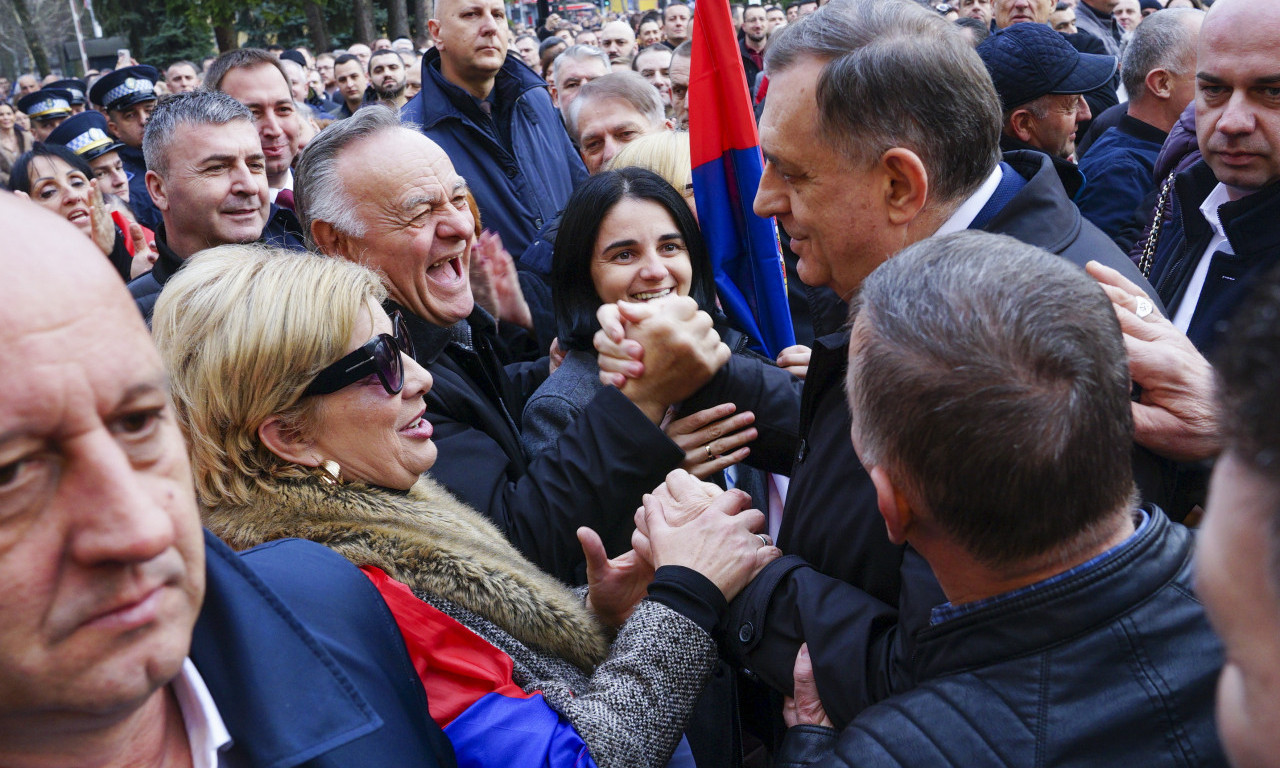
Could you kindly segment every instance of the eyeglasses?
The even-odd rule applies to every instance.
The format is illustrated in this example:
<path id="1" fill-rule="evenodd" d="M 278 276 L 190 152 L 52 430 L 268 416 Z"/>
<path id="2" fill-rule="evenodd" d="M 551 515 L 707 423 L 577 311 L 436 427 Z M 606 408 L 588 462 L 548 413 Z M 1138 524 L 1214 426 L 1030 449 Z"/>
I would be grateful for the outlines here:
<path id="1" fill-rule="evenodd" d="M 372 373 L 376 375 L 389 396 L 397 394 L 403 389 L 404 376 L 402 355 L 414 356 L 412 342 L 401 314 L 397 311 L 389 316 L 395 334 L 380 334 L 359 348 L 322 370 L 307 387 L 302 396 L 329 394 L 359 381 Z"/>

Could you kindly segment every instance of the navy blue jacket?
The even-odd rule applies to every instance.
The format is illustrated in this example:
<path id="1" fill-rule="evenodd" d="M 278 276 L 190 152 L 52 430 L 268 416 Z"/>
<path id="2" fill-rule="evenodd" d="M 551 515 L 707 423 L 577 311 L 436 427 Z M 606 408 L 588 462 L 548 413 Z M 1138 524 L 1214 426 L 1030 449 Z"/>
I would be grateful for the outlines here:
<path id="1" fill-rule="evenodd" d="M 163 223 L 155 231 L 155 240 L 158 257 L 151 271 L 139 276 L 128 283 L 128 288 L 146 322 L 150 325 L 153 309 L 167 280 L 181 268 L 183 260 L 167 246 Z M 301 226 L 295 214 L 289 210 L 271 203 L 268 220 L 258 241 L 274 247 L 301 251 L 305 249 Z"/>
<path id="2" fill-rule="evenodd" d="M 1280 261 L 1280 229 L 1276 225 L 1280 212 L 1280 183 L 1273 183 L 1258 192 L 1220 206 L 1219 215 L 1234 254 L 1219 251 L 1214 255 L 1187 334 L 1199 350 L 1207 354 L 1213 347 L 1220 323 L 1230 319 L 1255 280 Z M 1217 178 L 1203 160 L 1177 175 L 1169 218 L 1159 234 L 1150 280 L 1172 312 L 1177 311 L 1197 264 L 1212 238 L 1212 229 L 1198 209 L 1217 184 Z"/>
<path id="3" fill-rule="evenodd" d="M 1226 766 L 1213 717 L 1216 682 L 1222 663 L 1222 650 L 1192 589 L 1193 534 L 1152 507 L 1150 523 L 1099 565 L 1012 600 L 997 602 L 917 631 L 910 652 L 908 689 L 862 712 L 842 732 L 833 752 L 818 757 L 815 750 L 795 751 L 795 739 L 810 740 L 820 731 L 809 728 L 788 736 L 776 765 L 814 764 L 868 768 L 952 766 Z"/>
<path id="4" fill-rule="evenodd" d="M 277 540 L 238 555 L 206 531 L 207 594 L 195 629 L 190 655 L 212 696 L 235 744 L 222 756 L 227 764 L 264 767 L 413 766 L 453 768 L 455 761 L 451 744 L 429 715 L 425 693 L 392 615 L 370 580 L 343 557 L 321 545 L 299 540 Z"/>
<path id="5" fill-rule="evenodd" d="M 1125 114 L 1117 126 L 1106 130 L 1091 146 L 1090 152 L 1079 160 L 1079 169 L 1087 181 L 1074 199 L 1083 215 L 1127 252 L 1132 245 L 1134 230 L 1141 231 L 1142 220 L 1150 211 L 1140 209 L 1145 198 L 1150 195 L 1156 183 L 1153 176 L 1155 162 L 1167 134 L 1155 127 Z"/>
<path id="6" fill-rule="evenodd" d="M 440 70 L 440 53 L 434 48 L 425 53 L 422 64 L 422 90 L 401 109 L 402 121 L 415 124 L 445 150 L 458 174 L 465 178 L 477 202 L 484 227 L 499 233 L 508 252 L 519 256 L 532 243 L 539 229 L 562 209 L 576 185 L 587 178 L 587 171 L 565 130 L 559 113 L 552 104 L 544 82 L 516 56 L 510 54 L 497 76 L 492 95 L 492 116 L 486 115 L 468 92 L 446 80 Z"/>
<path id="7" fill-rule="evenodd" d="M 161 226 L 163 222 L 161 214 L 149 195 L 145 182 L 146 166 L 142 150 L 133 148 L 126 145 L 117 150 L 125 171 L 129 178 L 129 207 L 137 222 L 141 225 L 155 231 Z"/>

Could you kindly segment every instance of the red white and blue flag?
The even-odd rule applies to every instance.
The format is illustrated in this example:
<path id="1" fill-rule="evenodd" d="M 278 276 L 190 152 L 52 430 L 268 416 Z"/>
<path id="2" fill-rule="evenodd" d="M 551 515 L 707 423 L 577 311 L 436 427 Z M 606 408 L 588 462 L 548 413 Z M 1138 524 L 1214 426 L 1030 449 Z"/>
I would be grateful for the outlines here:
<path id="1" fill-rule="evenodd" d="M 757 129 L 740 53 L 727 0 L 699 0 L 694 11 L 692 55 L 688 101 L 694 190 L 700 226 L 714 262 L 717 292 L 724 312 L 736 326 L 760 343 L 766 356 L 775 357 L 782 349 L 795 343 L 787 298 L 785 273 L 774 220 L 758 217 L 751 208 L 763 169 Z"/>
<path id="2" fill-rule="evenodd" d="M 586 745 L 573 726 L 550 707 L 539 692 L 527 693 L 512 681 L 513 663 L 509 656 L 449 616 L 416 597 L 409 588 L 371 565 L 360 568 L 381 593 L 397 622 L 412 661 L 426 692 L 430 714 L 453 744 L 459 768 L 597 768 Z"/>

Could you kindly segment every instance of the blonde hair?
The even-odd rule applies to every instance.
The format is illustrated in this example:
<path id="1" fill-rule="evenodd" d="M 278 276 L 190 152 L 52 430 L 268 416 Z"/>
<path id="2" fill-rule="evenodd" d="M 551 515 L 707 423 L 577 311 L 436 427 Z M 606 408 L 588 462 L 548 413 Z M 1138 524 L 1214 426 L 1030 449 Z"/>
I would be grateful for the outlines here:
<path id="1" fill-rule="evenodd" d="M 258 428 L 268 417 L 277 416 L 287 432 L 304 437 L 311 433 L 319 410 L 320 398 L 299 398 L 318 372 L 344 355 L 361 312 L 367 311 L 369 301 L 381 302 L 387 294 L 375 272 L 346 260 L 249 244 L 222 246 L 197 253 L 168 281 L 154 309 L 153 336 L 168 371 L 177 419 L 187 441 L 198 494 L 203 505 L 248 504 L 257 487 L 268 487 L 272 479 L 305 477 L 313 471 L 277 457 L 258 438 Z"/>
<path id="2" fill-rule="evenodd" d="M 660 176 L 683 195 L 692 178 L 689 134 L 683 131 L 659 131 L 638 138 L 624 145 L 606 166 L 606 170 L 616 170 L 627 167 L 637 167 L 649 170 Z"/>

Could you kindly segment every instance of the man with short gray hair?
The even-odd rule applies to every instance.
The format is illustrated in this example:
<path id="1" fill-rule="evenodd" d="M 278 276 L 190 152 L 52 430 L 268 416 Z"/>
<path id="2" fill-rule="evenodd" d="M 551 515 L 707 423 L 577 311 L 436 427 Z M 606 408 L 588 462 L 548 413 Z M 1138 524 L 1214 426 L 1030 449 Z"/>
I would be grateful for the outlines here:
<path id="1" fill-rule="evenodd" d="M 403 313 L 418 361 L 435 379 L 426 401 L 440 457 L 429 473 L 464 501 L 489 516 L 532 561 L 564 581 L 580 582 L 584 557 L 575 534 L 580 525 L 597 530 L 611 553 L 626 551 L 633 526 L 630 515 L 641 501 L 686 455 L 659 427 L 669 406 L 692 395 L 728 359 L 728 352 L 709 325 L 698 331 L 690 322 L 698 313 L 692 303 L 671 305 L 663 322 L 675 324 L 665 342 L 652 347 L 644 375 L 625 391 L 608 387 L 595 396 L 551 450 L 530 462 L 521 447 L 519 419 L 524 402 L 549 374 L 546 357 L 535 363 L 502 365 L 495 320 L 474 301 L 468 274 L 476 224 L 467 200 L 468 185 L 440 146 L 381 105 L 372 105 L 321 132 L 304 150 L 297 171 L 297 202 L 311 245 L 319 252 L 364 263 L 384 275 L 390 298 L 386 308 Z"/>
<path id="2" fill-rule="evenodd" d="M 551 92 L 552 101 L 560 111 L 567 124 L 569 108 L 583 85 L 610 72 L 612 67 L 609 57 L 601 49 L 587 45 L 572 45 L 559 54 L 553 62 Z"/>
<path id="3" fill-rule="evenodd" d="M 814 687 L 803 653 L 797 662 L 794 706 L 785 711 L 788 725 L 809 725 L 788 735 L 776 763 L 928 768 L 956 765 L 1226 765 L 1214 726 L 1213 692 L 1223 653 L 1193 589 L 1194 536 L 1152 504 L 1138 505 L 1129 457 L 1133 436 L 1129 365 L 1115 308 L 1098 284 L 1075 265 L 1009 237 L 961 231 L 913 244 L 866 278 L 856 301 L 849 346 L 847 388 L 854 448 L 873 478 L 881 521 L 891 540 L 910 544 L 936 575 L 944 596 L 916 607 L 881 642 L 895 649 L 865 667 L 857 657 L 847 660 L 880 701 L 854 717 L 822 711 L 832 687 Z M 886 607 L 846 589 L 840 599 L 883 619 Z M 816 757 L 823 741 L 834 753 Z M 805 741 L 802 760 L 791 753 Z"/>
<path id="4" fill-rule="evenodd" d="M 665 117 L 664 108 L 657 90 L 636 73 L 624 70 L 608 74 L 592 81 L 581 88 L 568 113 L 568 123 L 570 134 L 578 145 L 589 173 L 595 174 L 605 166 L 623 145 L 644 135 L 673 128 L 673 122 Z"/>
<path id="5" fill-rule="evenodd" d="M 269 209 L 267 165 L 250 110 L 225 93 L 199 90 L 168 97 L 159 104 L 148 122 L 142 142 L 147 165 L 146 182 L 148 191 L 164 219 L 156 234 L 157 261 L 151 271 L 129 282 L 129 290 L 147 322 L 163 286 L 193 253 L 218 245 L 253 242 L 263 237 Z"/>
<path id="6" fill-rule="evenodd" d="M 1075 199 L 1083 215 L 1114 239 L 1127 253 L 1155 204 L 1153 194 L 1157 183 L 1153 176 L 1155 161 L 1169 132 L 1195 95 L 1196 41 L 1205 12 L 1191 8 L 1176 8 L 1154 15 L 1135 28 L 1121 61 L 1121 77 L 1129 97 L 1128 106 L 1118 125 L 1103 132 L 1079 161 L 1079 168 L 1087 181 Z"/>
<path id="7" fill-rule="evenodd" d="M 1053 252 L 1081 267 L 1092 258 L 1120 270 L 1136 284 L 1145 285 L 1140 273 L 1109 239 L 1079 215 L 1046 155 L 1026 152 L 999 153 L 1001 103 L 976 51 L 937 13 L 906 0 L 835 0 L 776 33 L 764 59 L 770 88 L 759 127 L 766 164 L 754 205 L 759 216 L 773 216 L 790 237 L 800 279 L 809 286 L 826 286 L 848 301 L 866 278 L 904 246 L 932 236 L 973 228 L 1006 234 Z M 800 643 L 807 640 L 824 702 L 847 719 L 872 700 L 877 680 L 864 679 L 855 660 L 872 651 L 872 630 L 882 618 L 866 614 L 846 616 L 821 597 L 850 584 L 889 606 L 898 606 L 904 595 L 936 594 L 937 585 L 927 569 L 886 538 L 874 484 L 849 444 L 850 418 L 843 387 L 849 336 L 844 330 L 816 338 L 803 391 L 799 445 L 778 537 L 782 549 L 807 561 L 811 567 L 797 568 L 790 558 L 767 568 L 734 604 L 727 650 L 778 691 L 791 689 L 793 663 Z"/>

